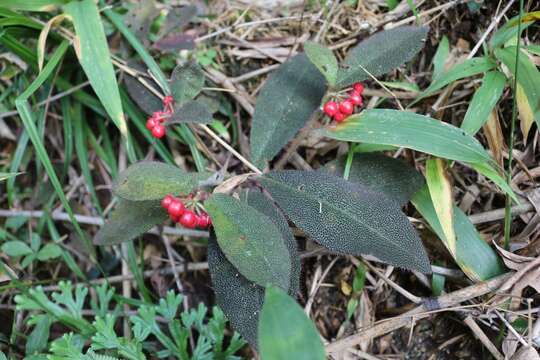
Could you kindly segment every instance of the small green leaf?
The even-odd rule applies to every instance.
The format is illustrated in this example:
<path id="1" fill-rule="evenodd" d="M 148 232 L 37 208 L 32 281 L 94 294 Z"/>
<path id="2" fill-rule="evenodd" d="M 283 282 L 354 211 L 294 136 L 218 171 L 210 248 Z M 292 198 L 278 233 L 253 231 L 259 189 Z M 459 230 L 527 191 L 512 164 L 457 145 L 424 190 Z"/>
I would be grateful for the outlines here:
<path id="1" fill-rule="evenodd" d="M 434 68 L 432 78 L 434 80 L 441 76 L 445 71 L 445 64 L 450 52 L 449 45 L 448 37 L 444 35 L 438 46 L 435 54 L 432 61 Z"/>
<path id="2" fill-rule="evenodd" d="M 324 172 L 315 171 L 273 171 L 261 177 L 260 182 L 290 219 L 313 240 L 333 251 L 355 255 L 369 254 L 391 264 L 428 273 L 430 269 L 429 261 L 419 238 L 406 216 L 400 210 L 398 205 L 381 194 L 361 185 L 352 183 Z"/>
<path id="3" fill-rule="evenodd" d="M 14 10 L 31 11 L 49 12 L 55 10 L 56 7 L 63 5 L 69 2 L 69 0 L 26 0 L 22 1 L 12 0 L 0 0 L 0 7 L 3 7 Z"/>
<path id="4" fill-rule="evenodd" d="M 94 238 L 95 245 L 112 245 L 131 240 L 149 230 L 155 225 L 161 223 L 167 219 L 167 213 L 161 206 L 159 201 L 131 201 L 120 199 L 116 208 L 112 213 L 109 219 L 98 232 Z"/>
<path id="5" fill-rule="evenodd" d="M 371 76 L 379 76 L 385 74 L 410 60 L 423 48 L 429 28 L 425 27 L 408 26 L 405 26 L 383 31 L 376 34 L 363 41 L 348 53 L 338 73 L 338 78 L 337 85 L 340 87 L 345 87 L 355 82 L 365 80 Z"/>
<path id="6" fill-rule="evenodd" d="M 413 195 L 421 188 L 424 182 L 423 176 L 413 168 L 402 161 L 394 158 L 375 153 L 369 153 L 365 154 L 356 154 L 351 165 L 348 181 L 365 186 L 375 191 L 383 193 L 387 197 L 402 205 L 408 202 Z M 345 168 L 346 160 L 345 156 L 326 165 L 323 169 L 342 177 Z"/>
<path id="7" fill-rule="evenodd" d="M 248 279 L 262 286 L 274 284 L 288 291 L 290 285 L 291 263 L 290 256 L 279 229 L 269 218 L 252 207 L 227 195 L 218 193 L 211 196 L 205 203 L 206 210 L 210 214 L 219 245 L 229 261 Z"/>
<path id="8" fill-rule="evenodd" d="M 400 146 L 428 153 L 440 157 L 463 162 L 485 162 L 493 164 L 494 161 L 477 140 L 458 128 L 446 123 L 421 115 L 410 112 L 386 109 L 371 109 L 349 117 L 346 122 L 335 127 L 324 130 L 324 135 L 338 140 L 378 144 Z"/>
<path id="9" fill-rule="evenodd" d="M 355 293 L 359 293 L 364 289 L 366 274 L 366 266 L 361 263 L 359 263 L 358 267 L 357 267 L 355 272 L 355 276 L 353 280 L 353 292 Z"/>
<path id="10" fill-rule="evenodd" d="M 517 38 L 518 32 L 518 28 L 517 26 L 521 17 L 518 15 L 509 20 L 494 33 L 491 38 L 489 42 L 489 48 L 494 49 L 503 45 L 509 40 Z M 521 22 L 522 20 L 521 29 L 521 33 L 527 28 L 534 23 L 534 13 L 527 13 L 522 15 Z M 526 19 L 532 14 L 532 18 Z"/>
<path id="11" fill-rule="evenodd" d="M 185 103 L 179 107 L 175 108 L 173 116 L 167 123 L 197 123 L 208 124 L 213 121 L 213 117 L 207 106 L 199 101 L 193 100 Z"/>
<path id="12" fill-rule="evenodd" d="M 433 296 L 440 296 L 444 290 L 445 282 L 445 277 L 441 275 L 437 274 L 433 274 L 432 277 L 432 292 Z"/>
<path id="13" fill-rule="evenodd" d="M 34 328 L 28 337 L 26 344 L 26 355 L 30 355 L 39 352 L 43 351 L 47 346 L 50 332 L 51 322 L 49 315 L 42 314 L 37 316 L 36 314 L 32 321 L 36 323 Z"/>
<path id="14" fill-rule="evenodd" d="M 127 140 L 128 132 L 126 121 L 123 113 L 122 104 L 107 41 L 96 2 L 93 0 L 83 0 L 81 1 L 73 1 L 64 6 L 64 11 L 71 19 L 75 28 L 76 36 L 74 43 L 74 48 L 80 63 L 93 89 L 106 111 L 120 131 Z"/>
<path id="15" fill-rule="evenodd" d="M 3 244 L 1 248 L 4 253 L 11 257 L 16 257 L 26 255 L 33 253 L 32 249 L 25 243 L 21 241 L 15 240 L 13 241 L 9 241 Z"/>
<path id="16" fill-rule="evenodd" d="M 326 359 L 325 351 L 319 334 L 313 323 L 305 314 L 302 308 L 282 290 L 275 287 L 271 286 L 266 289 L 263 308 L 261 312 L 258 331 L 260 346 L 260 354 L 262 360 L 292 359 L 298 360 L 322 360 Z"/>
<path id="17" fill-rule="evenodd" d="M 61 256 L 62 252 L 62 249 L 57 245 L 52 243 L 45 245 L 42 249 L 41 248 L 37 254 L 37 259 L 41 261 L 46 261 Z"/>
<path id="18" fill-rule="evenodd" d="M 484 124 L 487 120 L 490 113 L 499 100 L 506 84 L 506 80 L 505 75 L 497 71 L 489 71 L 484 77 L 482 85 L 475 93 L 471 101 L 461 125 L 461 128 L 471 135 L 474 135 Z"/>
<path id="19" fill-rule="evenodd" d="M 317 69 L 309 60 L 305 54 L 299 54 L 280 66 L 265 83 L 257 99 L 250 135 L 252 161 L 259 166 L 266 160 L 272 159 L 295 135 L 306 123 L 318 108 L 326 90 L 326 83 L 324 78 Z"/>
<path id="20" fill-rule="evenodd" d="M 336 59 L 331 50 L 327 48 L 320 44 L 313 42 L 309 41 L 309 42 L 304 43 L 304 50 L 309 59 L 319 70 L 325 77 L 327 81 L 331 86 L 335 85 L 337 78 L 338 64 Z"/>
<path id="21" fill-rule="evenodd" d="M 350 320 L 354 314 L 354 312 L 356 309 L 358 305 L 358 299 L 354 298 L 350 298 L 347 304 L 346 313 L 347 314 L 346 317 L 347 320 Z"/>
<path id="22" fill-rule="evenodd" d="M 170 194 L 178 195 L 182 194 L 187 195 L 200 185 L 202 182 L 210 177 L 210 173 L 205 172 L 199 173 L 185 173 L 178 167 L 164 163 L 148 161 L 143 161 L 134 164 L 118 175 L 113 185 L 114 194 L 126 200 L 135 201 L 141 201 L 162 199 L 165 195 Z"/>
<path id="23" fill-rule="evenodd" d="M 490 58 L 484 57 L 479 58 L 473 58 L 465 61 L 454 66 L 433 80 L 429 87 L 413 102 L 413 104 L 426 97 L 431 95 L 440 89 L 459 79 L 470 77 L 491 70 L 497 66 L 496 62 Z"/>
<path id="24" fill-rule="evenodd" d="M 540 72 L 534 63 L 530 60 L 526 54 L 522 52 L 519 57 L 518 74 L 517 82 L 522 87 L 524 92 L 527 97 L 529 105 L 531 109 L 538 127 L 540 128 Z M 516 56 L 516 46 L 512 46 L 502 49 L 495 49 L 495 56 L 507 66 L 511 73 L 515 76 Z"/>
<path id="25" fill-rule="evenodd" d="M 497 254 L 485 241 L 480 235 L 465 213 L 458 207 L 454 205 L 453 210 L 454 216 L 453 220 L 456 237 L 455 242 L 455 260 L 457 264 L 469 278 L 475 281 L 483 281 L 501 274 L 505 271 L 501 261 Z M 434 208 L 432 200 L 429 193 L 429 189 L 426 186 L 413 196 L 412 202 L 416 208 L 447 247 L 450 245 L 444 233 Z"/>
<path id="26" fill-rule="evenodd" d="M 175 101 L 175 105 L 179 106 L 196 97 L 202 89 L 204 85 L 204 74 L 200 66 L 195 62 L 189 62 L 185 64 L 177 66 L 173 71 L 171 78 L 170 88 Z"/>

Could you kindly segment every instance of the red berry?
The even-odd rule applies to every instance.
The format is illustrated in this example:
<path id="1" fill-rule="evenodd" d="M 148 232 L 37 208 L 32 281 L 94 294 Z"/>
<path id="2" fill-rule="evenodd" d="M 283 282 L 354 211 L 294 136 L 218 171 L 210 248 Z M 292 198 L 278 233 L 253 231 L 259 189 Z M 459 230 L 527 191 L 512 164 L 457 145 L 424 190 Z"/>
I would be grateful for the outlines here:
<path id="1" fill-rule="evenodd" d="M 197 226 L 200 228 L 204 229 L 208 227 L 210 222 L 210 218 L 209 218 L 208 214 L 204 213 L 197 217 Z"/>
<path id="2" fill-rule="evenodd" d="M 166 106 L 171 105 L 174 100 L 172 96 L 170 95 L 168 95 L 164 97 L 163 101 L 163 105 Z"/>
<path id="3" fill-rule="evenodd" d="M 179 223 L 183 226 L 187 228 L 191 228 L 192 229 L 196 227 L 197 223 L 197 215 L 195 215 L 192 211 L 188 210 L 186 210 L 182 215 L 179 220 Z"/>
<path id="4" fill-rule="evenodd" d="M 339 123 L 343 122 L 346 119 L 347 115 L 340 112 L 339 112 L 334 115 L 334 120 Z"/>
<path id="5" fill-rule="evenodd" d="M 169 218 L 174 222 L 177 223 L 179 221 L 180 217 L 178 216 L 176 216 L 169 214 Z"/>
<path id="6" fill-rule="evenodd" d="M 167 195 L 162 199 L 161 204 L 161 205 L 164 209 L 168 209 L 170 205 L 173 201 L 174 199 L 172 195 Z"/>
<path id="7" fill-rule="evenodd" d="M 359 82 L 355 83 L 354 82 L 353 87 L 354 91 L 360 94 L 361 95 L 363 93 L 364 89 L 364 87 L 362 83 L 357 83 Z"/>
<path id="8" fill-rule="evenodd" d="M 166 131 L 165 126 L 161 125 L 162 124 L 157 124 L 152 130 L 152 135 L 156 138 L 161 138 L 165 135 Z"/>
<path id="9" fill-rule="evenodd" d="M 353 102 L 349 100 L 346 100 L 339 104 L 339 111 L 344 114 L 347 115 L 348 115 L 352 114 L 354 110 L 354 106 Z"/>
<path id="10" fill-rule="evenodd" d="M 324 113 L 330 117 L 334 116 L 338 111 L 338 104 L 335 102 L 331 101 L 324 103 L 323 109 Z"/>
<path id="11" fill-rule="evenodd" d="M 181 201 L 177 199 L 173 199 L 168 208 L 168 213 L 172 216 L 178 217 L 184 214 L 185 210 L 185 206 L 184 205 Z"/>
<path id="12" fill-rule="evenodd" d="M 363 99 L 361 95 L 355 92 L 350 95 L 349 99 L 354 105 L 358 106 L 362 106 L 363 102 Z"/>
<path id="13" fill-rule="evenodd" d="M 152 117 L 153 118 L 149 118 L 146 123 L 146 128 L 149 130 L 153 130 L 156 125 L 158 125 L 158 122 Z"/>

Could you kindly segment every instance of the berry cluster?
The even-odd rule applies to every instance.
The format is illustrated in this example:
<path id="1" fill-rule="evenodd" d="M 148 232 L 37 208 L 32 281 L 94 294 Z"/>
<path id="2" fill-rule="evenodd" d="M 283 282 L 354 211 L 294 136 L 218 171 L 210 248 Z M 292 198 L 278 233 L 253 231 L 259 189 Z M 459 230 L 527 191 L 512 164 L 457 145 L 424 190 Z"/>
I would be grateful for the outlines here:
<path id="1" fill-rule="evenodd" d="M 156 138 L 162 138 L 166 133 L 166 129 L 163 124 L 166 119 L 172 114 L 173 110 L 172 104 L 174 100 L 172 96 L 168 95 L 163 99 L 163 110 L 161 111 L 154 112 L 152 116 L 148 119 L 146 124 L 146 128 L 151 131 L 152 135 Z"/>
<path id="2" fill-rule="evenodd" d="M 187 228 L 193 229 L 197 227 L 201 229 L 207 229 L 211 224 L 211 220 L 209 216 L 206 212 L 202 212 L 198 214 L 191 210 L 187 209 L 185 204 L 182 201 L 182 200 L 171 195 L 167 195 L 162 199 L 161 204 L 163 208 L 167 210 L 169 216 L 174 222 L 178 223 Z"/>
<path id="3" fill-rule="evenodd" d="M 362 94 L 364 90 L 364 86 L 360 83 L 353 84 L 353 89 L 347 98 L 343 102 L 338 103 L 334 101 L 329 101 L 324 104 L 323 108 L 323 112 L 328 116 L 334 119 L 338 123 L 342 122 L 350 115 L 354 112 L 355 106 L 361 107 L 363 105 L 363 101 Z"/>

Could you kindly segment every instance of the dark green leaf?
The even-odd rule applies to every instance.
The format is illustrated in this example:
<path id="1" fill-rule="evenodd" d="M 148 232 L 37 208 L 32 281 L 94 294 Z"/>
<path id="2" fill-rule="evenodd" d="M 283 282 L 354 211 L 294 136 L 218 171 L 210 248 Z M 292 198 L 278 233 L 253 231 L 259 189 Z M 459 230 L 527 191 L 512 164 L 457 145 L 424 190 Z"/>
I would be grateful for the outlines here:
<path id="1" fill-rule="evenodd" d="M 212 114 L 207 106 L 201 102 L 197 100 L 192 100 L 194 101 L 189 101 L 180 106 L 175 108 L 173 116 L 168 122 L 171 123 L 198 123 L 207 124 L 212 122 L 213 118 Z"/>
<path id="2" fill-rule="evenodd" d="M 333 128 L 329 128 L 323 133 L 327 136 L 339 140 L 399 146 L 409 148 L 431 154 L 439 157 L 466 162 L 481 162 L 494 163 L 494 161 L 477 140 L 460 129 L 449 124 L 421 115 L 410 112 L 386 109 L 371 109 L 349 117 L 346 122 Z"/>
<path id="3" fill-rule="evenodd" d="M 175 68 L 172 73 L 170 86 L 176 105 L 179 106 L 196 97 L 200 92 L 204 84 L 204 73 L 198 64 L 194 62 L 189 62 L 184 65 L 180 65 Z"/>
<path id="4" fill-rule="evenodd" d="M 470 103 L 462 123 L 461 128 L 471 135 L 474 135 L 484 124 L 487 120 L 489 115 L 499 100 L 506 84 L 506 80 L 505 75 L 497 71 L 489 71 L 484 77 L 482 85 L 475 93 Z"/>
<path id="5" fill-rule="evenodd" d="M 30 254 L 33 252 L 31 248 L 25 243 L 21 241 L 15 240 L 13 241 L 9 241 L 3 244 L 1 248 L 3 252 L 7 255 L 11 257 L 16 257 Z"/>
<path id="6" fill-rule="evenodd" d="M 518 84 L 522 86 L 535 120 L 540 129 L 540 72 L 535 65 L 523 51 L 519 55 L 518 70 Z M 502 49 L 495 49 L 495 56 L 507 66 L 511 73 L 515 76 L 516 56 L 516 46 L 513 46 Z"/>
<path id="7" fill-rule="evenodd" d="M 385 74 L 410 60 L 421 50 L 424 45 L 429 28 L 425 27 L 408 26 L 404 26 L 389 30 L 383 31 L 376 34 L 363 41 L 349 52 L 346 57 L 338 74 L 338 79 L 337 83 L 339 87 L 344 87 L 358 81 L 362 81 L 370 77 L 370 75 L 377 76 Z"/>
<path id="8" fill-rule="evenodd" d="M 131 201 L 120 199 L 116 208 L 112 213 L 109 219 L 93 238 L 96 245 L 112 245 L 131 240 L 149 230 L 155 225 L 161 223 L 167 219 L 167 213 L 161 206 L 159 201 Z"/>
<path id="9" fill-rule="evenodd" d="M 482 281 L 504 273 L 504 268 L 499 257 L 493 249 L 482 239 L 472 223 L 463 211 L 458 207 L 454 205 L 453 211 L 454 217 L 453 221 L 454 225 L 455 238 L 455 261 L 467 276 L 476 281 Z M 449 244 L 442 227 L 438 219 L 429 193 L 429 189 L 425 186 L 413 197 L 412 202 L 416 208 L 429 224 L 433 230 L 446 246 Z"/>
<path id="10" fill-rule="evenodd" d="M 291 272 L 289 292 L 290 296 L 295 296 L 299 290 L 299 286 L 301 269 L 301 264 L 300 257 L 297 250 L 297 243 L 286 219 L 279 209 L 275 205 L 271 200 L 260 191 L 256 189 L 253 189 L 246 193 L 247 201 L 248 204 L 263 214 L 269 217 L 270 219 L 280 231 L 291 260 Z"/>
<path id="11" fill-rule="evenodd" d="M 223 311 L 231 323 L 232 327 L 242 335 L 253 347 L 257 348 L 257 328 L 259 313 L 262 308 L 264 297 L 264 288 L 250 281 L 241 274 L 227 259 L 217 243 L 213 233 L 208 242 L 208 265 L 216 298 L 216 302 Z"/>
<path id="12" fill-rule="evenodd" d="M 326 359 L 325 351 L 319 334 L 313 323 L 306 315 L 301 307 L 281 289 L 271 286 L 266 289 L 263 308 L 261 312 L 258 332 L 259 336 L 260 350 L 261 360 L 274 360 L 283 359 L 306 360 L 322 360 Z"/>
<path id="13" fill-rule="evenodd" d="M 186 173 L 177 167 L 166 163 L 147 161 L 143 161 L 134 164 L 120 174 L 113 184 L 114 193 L 121 198 L 132 201 L 156 200 L 162 198 L 168 194 L 180 195 L 181 194 L 188 194 L 200 185 L 211 176 L 209 173 Z"/>
<path id="14" fill-rule="evenodd" d="M 424 181 L 422 175 L 413 168 L 402 161 L 381 154 L 373 153 L 368 153 L 364 154 L 355 154 L 350 170 L 348 181 L 362 185 L 367 187 L 374 191 L 383 193 L 386 197 L 391 199 L 402 205 L 408 202 L 413 195 L 422 187 Z M 346 156 L 331 162 L 325 166 L 326 170 L 338 176 L 342 176 L 345 168 L 346 160 Z"/>
<path id="15" fill-rule="evenodd" d="M 219 245 L 229 261 L 248 279 L 262 286 L 272 283 L 288 291 L 290 285 L 291 263 L 290 256 L 280 231 L 270 218 L 248 205 L 230 196 L 218 193 L 211 196 L 205 203 L 206 210 L 210 214 Z"/>
<path id="16" fill-rule="evenodd" d="M 309 41 L 304 44 L 304 50 L 306 54 L 310 60 L 319 70 L 325 77 L 328 83 L 332 86 L 334 86 L 337 79 L 338 64 L 336 59 L 331 50 L 327 48 L 320 44 L 313 42 Z"/>
<path id="17" fill-rule="evenodd" d="M 134 100 L 137 105 L 148 115 L 152 115 L 155 111 L 160 111 L 163 107 L 161 99 L 159 98 L 137 79 L 138 78 L 133 77 L 126 73 L 124 78 L 124 82 L 130 97 Z M 133 61 L 127 63 L 132 67 L 139 71 L 146 71 L 146 68 Z M 149 82 L 155 89 L 159 88 L 159 84 L 148 78 L 143 79 L 148 83 Z"/>
<path id="18" fill-rule="evenodd" d="M 324 78 L 317 69 L 309 60 L 305 54 L 299 54 L 288 61 L 272 74 L 263 87 L 257 99 L 250 135 L 251 145 L 251 155 L 253 162 L 259 165 L 265 161 L 273 158 L 306 123 L 314 112 L 318 108 L 326 90 L 326 83 Z"/>
<path id="19" fill-rule="evenodd" d="M 359 184 L 354 184 L 324 172 L 290 171 L 273 171 L 260 178 L 261 183 L 291 220 L 307 234 L 310 238 L 333 251 L 356 255 L 369 254 L 391 264 L 428 273 L 430 269 L 429 261 L 419 238 L 406 217 L 395 202 Z"/>

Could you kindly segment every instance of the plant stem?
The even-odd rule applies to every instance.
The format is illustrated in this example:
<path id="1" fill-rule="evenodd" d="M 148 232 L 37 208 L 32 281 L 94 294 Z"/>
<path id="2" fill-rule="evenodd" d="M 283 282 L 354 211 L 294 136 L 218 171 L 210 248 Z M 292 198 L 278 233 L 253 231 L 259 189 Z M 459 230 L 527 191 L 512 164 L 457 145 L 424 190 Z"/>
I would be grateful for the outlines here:
<path id="1" fill-rule="evenodd" d="M 521 26 L 523 6 L 523 0 L 520 0 L 519 5 L 519 15 L 517 37 L 517 41 L 514 73 L 513 86 L 513 98 L 512 115 L 510 127 L 509 150 L 506 178 L 507 183 L 510 187 L 512 175 L 512 165 L 514 141 L 515 126 L 517 115 L 517 83 L 519 63 L 520 47 Z M 511 230 L 512 217 L 511 214 L 511 208 L 512 200 L 508 193 L 506 196 L 504 230 L 504 248 L 509 249 Z"/>

